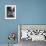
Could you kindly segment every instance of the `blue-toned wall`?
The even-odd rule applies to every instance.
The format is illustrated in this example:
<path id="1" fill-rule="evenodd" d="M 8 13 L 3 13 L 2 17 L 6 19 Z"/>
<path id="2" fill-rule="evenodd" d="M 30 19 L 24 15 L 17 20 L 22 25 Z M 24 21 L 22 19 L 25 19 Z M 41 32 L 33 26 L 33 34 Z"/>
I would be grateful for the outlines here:
<path id="1" fill-rule="evenodd" d="M 8 39 L 7 39 L 9 32 L 14 32 L 15 31 L 17 35 L 18 30 L 17 29 L 17 24 L 46 24 L 46 0 L 0 0 L 0 45 L 2 43 L 6 43 L 7 44 L 8 43 Z M 5 20 L 5 5 L 10 5 L 8 4 L 16 5 L 16 18 L 17 16 L 16 20 Z M 17 39 L 16 42 L 17 44 Z"/>

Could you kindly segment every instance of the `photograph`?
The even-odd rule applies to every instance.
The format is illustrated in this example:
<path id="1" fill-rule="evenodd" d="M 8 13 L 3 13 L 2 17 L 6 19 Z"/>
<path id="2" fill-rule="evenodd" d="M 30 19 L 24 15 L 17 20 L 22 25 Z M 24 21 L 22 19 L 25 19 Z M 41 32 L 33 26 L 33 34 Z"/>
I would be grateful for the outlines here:
<path id="1" fill-rule="evenodd" d="M 16 19 L 16 5 L 5 5 L 5 19 Z"/>

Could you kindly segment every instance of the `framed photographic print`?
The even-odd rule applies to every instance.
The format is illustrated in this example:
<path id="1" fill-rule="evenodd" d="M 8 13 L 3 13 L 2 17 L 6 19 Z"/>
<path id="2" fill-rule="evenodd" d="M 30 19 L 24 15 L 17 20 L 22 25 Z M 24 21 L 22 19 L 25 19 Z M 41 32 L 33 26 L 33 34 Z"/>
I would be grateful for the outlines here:
<path id="1" fill-rule="evenodd" d="M 16 19 L 16 5 L 5 5 L 5 19 Z"/>

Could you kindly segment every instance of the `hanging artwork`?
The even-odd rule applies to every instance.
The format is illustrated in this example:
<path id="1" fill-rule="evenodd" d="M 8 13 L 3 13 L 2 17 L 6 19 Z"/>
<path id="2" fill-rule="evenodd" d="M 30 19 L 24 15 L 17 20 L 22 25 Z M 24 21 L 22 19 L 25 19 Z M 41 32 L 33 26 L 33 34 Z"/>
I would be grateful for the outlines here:
<path id="1" fill-rule="evenodd" d="M 16 5 L 5 5 L 5 19 L 16 19 Z"/>

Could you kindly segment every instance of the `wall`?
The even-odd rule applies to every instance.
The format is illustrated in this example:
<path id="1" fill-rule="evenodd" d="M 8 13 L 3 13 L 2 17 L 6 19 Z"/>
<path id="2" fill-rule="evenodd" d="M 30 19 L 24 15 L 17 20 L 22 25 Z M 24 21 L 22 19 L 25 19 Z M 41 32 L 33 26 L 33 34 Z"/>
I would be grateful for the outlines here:
<path id="1" fill-rule="evenodd" d="M 16 32 L 16 35 L 18 31 L 17 28 L 17 24 L 46 24 L 46 0 L 0 0 L 0 44 L 7 44 L 8 42 L 7 35 L 8 37 L 9 32 L 13 31 Z M 16 16 L 17 16 L 16 20 L 5 20 L 5 5 L 7 5 L 10 4 L 14 5 L 15 3 L 16 7 Z M 16 42 L 17 44 L 17 39 Z"/>

